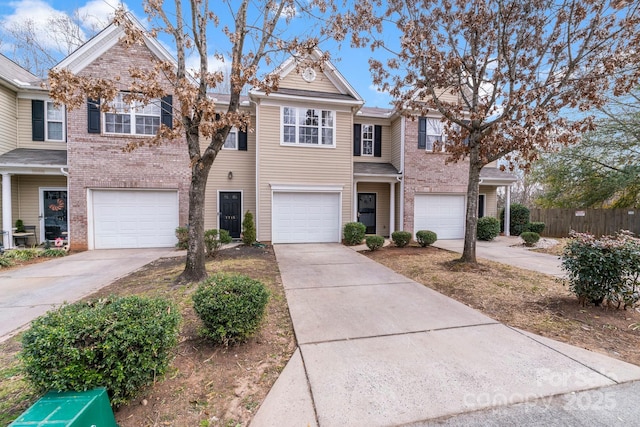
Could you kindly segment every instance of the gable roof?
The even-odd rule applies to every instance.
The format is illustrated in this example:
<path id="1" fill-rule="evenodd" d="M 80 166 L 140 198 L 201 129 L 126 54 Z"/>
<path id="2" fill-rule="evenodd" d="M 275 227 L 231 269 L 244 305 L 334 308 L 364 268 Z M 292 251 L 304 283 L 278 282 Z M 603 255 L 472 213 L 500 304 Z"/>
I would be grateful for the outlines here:
<path id="1" fill-rule="evenodd" d="M 330 60 L 325 60 L 323 64 L 323 73 L 338 91 L 338 94 L 328 94 L 323 92 L 300 90 L 287 89 L 283 88 L 272 92 L 267 96 L 271 97 L 283 97 L 287 98 L 294 97 L 298 97 L 313 98 L 319 100 L 327 100 L 353 104 L 362 106 L 364 104 L 364 100 L 337 69 Z M 281 80 L 291 73 L 294 72 L 299 65 L 295 57 L 291 56 L 271 73 L 273 75 L 278 75 Z M 319 60 L 323 57 L 323 53 L 319 48 L 315 48 L 308 54 L 308 58 L 315 62 Z M 250 91 L 250 95 L 258 97 L 266 97 L 265 92 L 254 88 Z"/>
<path id="2" fill-rule="evenodd" d="M 54 69 L 66 68 L 71 72 L 75 74 L 81 71 L 108 50 L 118 43 L 124 33 L 124 28 L 115 24 L 113 22 L 96 35 L 73 52 L 54 67 Z M 132 14 L 128 13 L 127 17 L 136 27 L 142 31 L 144 43 L 151 52 L 161 60 L 168 61 L 175 64 L 175 59 L 155 38 L 147 36 L 146 28 Z"/>
<path id="3" fill-rule="evenodd" d="M 20 66 L 16 63 L 0 53 L 0 78 L 5 84 L 10 86 L 15 89 L 39 89 L 40 85 L 41 79 Z"/>

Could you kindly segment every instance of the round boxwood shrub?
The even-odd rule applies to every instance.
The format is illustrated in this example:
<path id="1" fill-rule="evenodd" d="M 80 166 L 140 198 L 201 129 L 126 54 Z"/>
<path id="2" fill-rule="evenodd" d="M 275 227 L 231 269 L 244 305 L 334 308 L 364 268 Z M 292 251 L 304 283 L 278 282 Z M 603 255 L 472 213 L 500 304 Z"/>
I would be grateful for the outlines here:
<path id="1" fill-rule="evenodd" d="M 265 308 L 268 301 L 269 293 L 262 283 L 243 275 L 233 275 L 217 274 L 200 283 L 193 297 L 194 307 L 196 312 L 204 324 L 203 335 L 217 343 L 227 345 L 231 343 L 240 342 L 254 334 L 258 329 L 265 312 Z"/>
<path id="2" fill-rule="evenodd" d="M 540 237 L 541 236 L 537 233 L 533 232 L 522 232 L 520 236 L 524 241 L 526 246 L 532 247 L 533 246 L 539 241 Z"/>
<path id="3" fill-rule="evenodd" d="M 374 251 L 380 249 L 384 244 L 384 239 L 382 236 L 376 235 L 370 235 L 372 236 L 367 236 L 365 240 L 367 247 L 372 251 Z"/>
<path id="4" fill-rule="evenodd" d="M 141 388 L 154 382 L 156 378 L 164 373 L 169 363 L 172 348 L 176 345 L 179 329 L 180 313 L 172 303 L 162 298 L 146 298 L 135 296 L 122 297 L 111 297 L 90 302 L 80 302 L 64 306 L 34 320 L 31 327 L 23 336 L 21 356 L 27 378 L 39 391 L 54 390 L 83 390 L 103 386 L 107 388 L 112 405 L 116 406 L 131 400 Z"/>
<path id="5" fill-rule="evenodd" d="M 419 230 L 416 234 L 416 240 L 422 248 L 430 245 L 436 242 L 437 240 L 437 235 L 435 232 L 428 230 Z"/>
<path id="6" fill-rule="evenodd" d="M 477 239 L 479 240 L 488 241 L 492 240 L 499 235 L 500 231 L 500 222 L 497 218 L 491 217 L 483 217 L 478 219 L 477 228 Z"/>
<path id="7" fill-rule="evenodd" d="M 545 223 L 543 222 L 531 222 L 526 225 L 525 230 L 526 231 L 534 232 L 540 234 L 542 234 L 545 228 Z"/>
<path id="8" fill-rule="evenodd" d="M 402 248 L 408 245 L 411 239 L 411 233 L 406 231 L 394 231 L 391 236 L 393 241 L 395 245 Z"/>
<path id="9" fill-rule="evenodd" d="M 350 222 L 345 224 L 343 228 L 343 233 L 346 244 L 351 246 L 360 244 L 364 238 L 366 233 L 366 227 L 364 224 L 357 222 Z"/>

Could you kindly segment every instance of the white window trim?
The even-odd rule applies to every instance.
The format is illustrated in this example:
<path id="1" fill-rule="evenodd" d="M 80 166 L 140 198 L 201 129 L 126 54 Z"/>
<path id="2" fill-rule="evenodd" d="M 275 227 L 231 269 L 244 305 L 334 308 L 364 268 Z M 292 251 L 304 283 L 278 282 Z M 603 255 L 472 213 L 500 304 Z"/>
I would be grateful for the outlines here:
<path id="1" fill-rule="evenodd" d="M 235 134 L 235 147 L 231 148 L 232 147 L 225 147 L 227 141 L 225 138 L 225 143 L 224 143 L 222 148 L 223 150 L 236 151 L 238 150 L 239 142 L 238 138 L 239 134 L 237 128 L 233 127 L 229 132 L 229 133 L 227 137 L 227 140 L 230 135 Z"/>
<path id="2" fill-rule="evenodd" d="M 61 121 L 53 120 L 49 120 L 48 113 L 48 104 L 54 104 L 54 101 L 46 100 L 44 105 L 45 125 L 45 130 L 44 128 L 45 136 L 45 142 L 62 142 L 66 141 L 66 109 L 64 105 L 60 105 L 62 112 L 62 117 Z M 56 123 L 62 123 L 62 139 L 49 139 L 49 122 Z"/>
<path id="3" fill-rule="evenodd" d="M 305 107 L 285 105 L 280 108 L 280 131 L 281 136 L 280 141 L 281 146 L 311 147 L 316 148 L 336 148 L 336 125 L 337 115 L 335 110 L 331 110 L 315 107 Z M 285 128 L 284 119 L 284 108 L 292 108 L 296 110 L 296 116 L 300 110 L 301 111 L 311 109 L 319 111 L 318 144 L 310 144 L 298 142 L 300 126 L 297 119 L 295 124 L 296 134 L 296 142 L 284 142 L 284 126 Z M 322 127 L 322 112 L 330 112 L 333 118 L 332 133 L 332 144 L 322 144 L 322 129 L 327 129 L 330 127 Z M 286 126 L 295 126 L 290 124 L 289 124 Z"/>
<path id="4" fill-rule="evenodd" d="M 118 135 L 144 137 L 151 137 L 155 135 L 155 133 L 151 134 L 141 133 L 140 134 L 136 132 L 136 114 L 135 101 L 130 103 L 125 112 L 119 113 L 115 111 L 111 111 L 101 112 L 101 125 L 103 134 L 110 135 Z M 106 121 L 107 114 L 124 115 L 129 115 L 130 119 L 130 133 L 112 132 L 107 131 L 107 119 Z M 159 121 L 159 129 L 162 125 L 162 111 L 161 106 L 162 100 L 159 98 L 151 98 L 148 103 L 143 105 L 143 107 L 155 103 L 160 106 L 160 112 L 158 116 L 147 114 L 140 114 L 140 116 L 149 117 L 158 117 Z M 126 94 L 120 91 L 119 93 L 124 95 Z M 114 101 L 109 101 L 110 103 Z"/>
<path id="5" fill-rule="evenodd" d="M 361 127 L 361 150 L 360 152 L 361 156 L 372 157 L 374 156 L 375 150 L 375 125 L 371 124 L 362 124 Z M 365 127 L 370 125 L 371 129 L 371 153 L 369 154 L 365 154 L 365 140 L 364 136 L 365 132 Z"/>

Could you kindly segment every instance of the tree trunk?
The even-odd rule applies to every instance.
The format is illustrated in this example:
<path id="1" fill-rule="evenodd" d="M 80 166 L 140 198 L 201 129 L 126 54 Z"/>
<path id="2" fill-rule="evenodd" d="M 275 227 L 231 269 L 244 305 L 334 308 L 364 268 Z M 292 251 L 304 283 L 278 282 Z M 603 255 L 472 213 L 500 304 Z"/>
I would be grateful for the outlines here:
<path id="1" fill-rule="evenodd" d="M 477 264 L 476 253 L 477 219 L 479 190 L 480 174 L 482 167 L 477 148 L 470 149 L 469 164 L 469 175 L 467 192 L 465 236 L 463 253 L 460 261 L 466 263 Z"/>
<path id="2" fill-rule="evenodd" d="M 211 161 L 207 166 L 201 161 L 195 163 L 192 167 L 191 183 L 189 193 L 188 233 L 189 239 L 185 269 L 178 278 L 177 282 L 181 283 L 192 282 L 198 282 L 204 280 L 207 276 L 205 264 L 204 237 L 204 215 L 205 193 L 207 180 L 212 163 Z"/>

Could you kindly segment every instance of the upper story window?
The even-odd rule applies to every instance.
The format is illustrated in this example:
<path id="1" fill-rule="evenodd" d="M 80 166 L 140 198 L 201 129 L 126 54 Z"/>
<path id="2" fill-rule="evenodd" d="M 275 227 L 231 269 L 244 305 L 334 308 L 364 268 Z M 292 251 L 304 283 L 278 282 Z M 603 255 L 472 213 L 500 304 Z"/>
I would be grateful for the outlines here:
<path id="1" fill-rule="evenodd" d="M 282 111 L 283 141 L 284 144 L 311 145 L 335 147 L 335 128 L 334 111 L 309 108 L 283 107 Z"/>
<path id="2" fill-rule="evenodd" d="M 53 101 L 36 100 L 32 100 L 32 141 L 48 141 L 65 142 L 65 108 L 61 105 L 55 105 Z"/>
<path id="3" fill-rule="evenodd" d="M 105 123 L 105 132 L 109 133 L 139 135 L 155 135 L 160 127 L 161 119 L 161 114 L 160 99 L 152 99 L 146 105 L 136 101 L 128 103 L 124 101 L 125 94 L 119 92 L 118 96 L 109 104 L 114 111 L 104 113 Z"/>
<path id="4" fill-rule="evenodd" d="M 354 124 L 353 137 L 353 156 L 367 156 L 382 157 L 382 126 L 370 124 Z"/>
<path id="5" fill-rule="evenodd" d="M 439 152 L 444 151 L 446 139 L 446 136 L 444 130 L 444 124 L 439 118 L 432 118 L 420 117 L 419 121 L 418 144 L 418 148 L 428 151 Z"/>
<path id="6" fill-rule="evenodd" d="M 229 133 L 227 137 L 223 146 L 223 149 L 236 150 L 238 149 L 238 133 L 236 128 L 233 128 Z"/>

